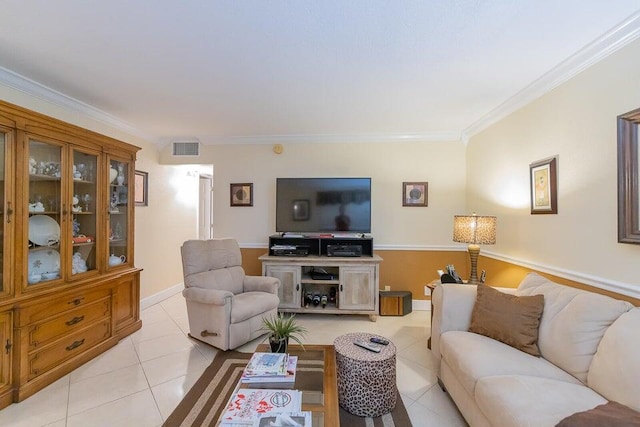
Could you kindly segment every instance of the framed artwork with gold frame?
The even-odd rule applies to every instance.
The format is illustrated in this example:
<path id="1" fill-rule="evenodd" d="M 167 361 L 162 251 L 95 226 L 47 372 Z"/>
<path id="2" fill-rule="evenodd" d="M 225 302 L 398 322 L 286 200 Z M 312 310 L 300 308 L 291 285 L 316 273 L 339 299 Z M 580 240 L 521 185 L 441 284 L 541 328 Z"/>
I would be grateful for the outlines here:
<path id="1" fill-rule="evenodd" d="M 534 162 L 529 165 L 530 171 L 530 190 L 531 214 L 558 214 L 557 199 L 557 156 Z"/>

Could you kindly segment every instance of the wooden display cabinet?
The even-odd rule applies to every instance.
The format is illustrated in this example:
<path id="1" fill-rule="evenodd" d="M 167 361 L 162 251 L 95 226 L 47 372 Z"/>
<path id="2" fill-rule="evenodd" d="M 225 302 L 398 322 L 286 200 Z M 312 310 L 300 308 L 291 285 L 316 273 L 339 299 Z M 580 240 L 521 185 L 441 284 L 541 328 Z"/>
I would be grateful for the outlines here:
<path id="1" fill-rule="evenodd" d="M 134 264 L 133 178 L 136 153 L 139 148 L 0 101 L 0 209 L 0 249 L 0 340 L 0 408 L 29 396 L 116 344 L 120 339 L 141 327 L 139 316 L 139 271 Z"/>

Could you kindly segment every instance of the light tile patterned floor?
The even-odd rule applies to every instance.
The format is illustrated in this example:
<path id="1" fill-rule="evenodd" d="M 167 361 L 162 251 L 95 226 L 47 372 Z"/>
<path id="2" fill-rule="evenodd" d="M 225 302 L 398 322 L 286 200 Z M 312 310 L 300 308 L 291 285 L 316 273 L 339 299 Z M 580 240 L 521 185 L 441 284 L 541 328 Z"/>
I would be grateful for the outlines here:
<path id="1" fill-rule="evenodd" d="M 214 358 L 218 350 L 187 337 L 188 325 L 185 301 L 180 293 L 162 302 L 144 310 L 142 314 L 143 326 L 141 330 L 121 341 L 118 345 L 24 401 L 10 406 L 0 412 L 0 426 L 13 427 L 89 427 L 112 426 L 151 427 L 160 426 Z M 377 322 L 370 322 L 367 316 L 299 315 L 298 319 L 310 331 L 304 342 L 323 344 L 331 344 L 335 337 L 349 332 L 360 331 L 376 333 L 391 339 L 397 347 L 397 384 L 414 427 L 430 426 L 447 427 L 467 426 L 448 395 L 438 387 L 432 367 L 431 353 L 425 346 L 430 330 L 428 311 L 416 311 L 404 317 L 379 317 Z M 239 351 L 252 352 L 264 339 L 260 338 L 240 347 Z"/>

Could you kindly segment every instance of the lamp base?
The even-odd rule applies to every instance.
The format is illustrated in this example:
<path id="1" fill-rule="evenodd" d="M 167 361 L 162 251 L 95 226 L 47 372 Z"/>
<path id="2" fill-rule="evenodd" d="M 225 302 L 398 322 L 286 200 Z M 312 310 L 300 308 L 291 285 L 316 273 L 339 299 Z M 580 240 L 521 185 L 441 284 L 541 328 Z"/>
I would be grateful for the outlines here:
<path id="1" fill-rule="evenodd" d="M 470 257 L 471 264 L 471 268 L 470 277 L 468 283 L 474 285 L 480 284 L 477 275 L 477 264 L 478 258 L 480 251 L 480 246 L 476 244 L 471 244 L 468 246 L 468 250 Z"/>

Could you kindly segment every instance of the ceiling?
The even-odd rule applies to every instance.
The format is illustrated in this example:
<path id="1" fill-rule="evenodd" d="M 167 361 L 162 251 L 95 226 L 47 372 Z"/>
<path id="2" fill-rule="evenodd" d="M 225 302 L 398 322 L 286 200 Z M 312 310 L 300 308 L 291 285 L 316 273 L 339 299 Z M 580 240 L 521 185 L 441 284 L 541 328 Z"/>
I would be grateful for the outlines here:
<path id="1" fill-rule="evenodd" d="M 0 83 L 17 88 L 115 124 L 160 143 L 171 140 L 197 138 L 204 143 L 279 141 L 439 140 L 463 138 L 546 91 L 635 38 L 640 31 L 640 0 L 425 0 L 421 1 L 314 0 L 1 0 Z"/>

